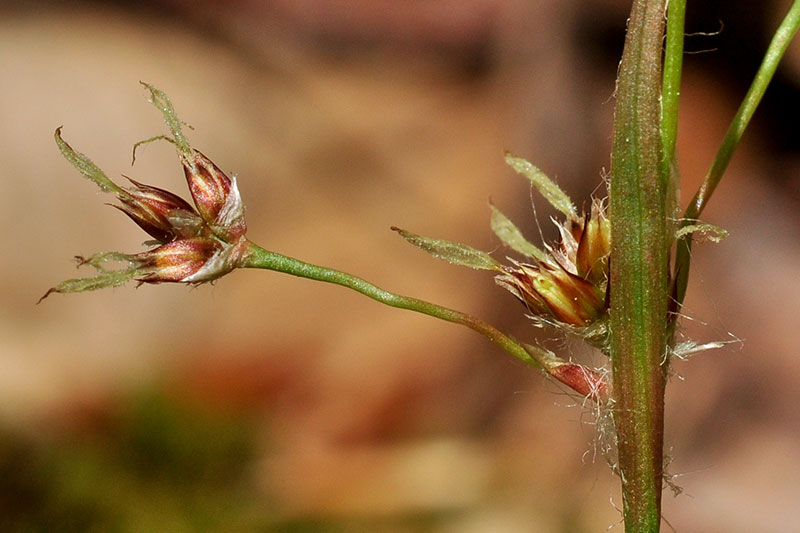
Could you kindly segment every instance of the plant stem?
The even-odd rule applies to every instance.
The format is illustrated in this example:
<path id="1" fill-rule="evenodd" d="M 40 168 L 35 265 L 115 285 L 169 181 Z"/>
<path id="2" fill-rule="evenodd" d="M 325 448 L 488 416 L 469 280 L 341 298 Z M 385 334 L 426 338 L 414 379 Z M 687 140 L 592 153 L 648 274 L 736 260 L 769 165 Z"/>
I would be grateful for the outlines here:
<path id="1" fill-rule="evenodd" d="M 610 319 L 611 323 L 610 354 L 612 360 L 614 415 L 617 432 L 618 466 L 622 484 L 625 530 L 629 532 L 659 531 L 663 460 L 663 417 L 665 376 L 661 366 L 666 348 L 667 291 L 666 184 L 668 177 L 663 171 L 660 127 L 661 57 L 664 22 L 665 0 L 634 0 L 618 77 L 610 194 L 610 214 L 612 233 L 612 246 L 610 262 Z"/>
<path id="2" fill-rule="evenodd" d="M 680 88 L 682 69 L 686 0 L 670 0 L 668 7 L 666 41 L 664 56 L 664 66 L 662 90 L 661 133 L 663 146 L 662 175 L 670 177 L 673 172 L 672 168 L 675 164 L 675 154 L 677 134 Z"/>
<path id="3" fill-rule="evenodd" d="M 608 387 L 602 375 L 581 365 L 565 361 L 549 351 L 539 347 L 520 343 L 485 322 L 465 313 L 443 307 L 421 300 L 392 293 L 378 287 L 362 279 L 337 270 L 308 263 L 266 250 L 248 241 L 248 248 L 237 267 L 273 270 L 309 279 L 331 283 L 347 287 L 386 305 L 417 312 L 447 321 L 463 325 L 483 335 L 510 354 L 526 363 L 542 369 L 552 377 L 571 388 L 583 396 L 596 401 L 603 402 L 607 399 Z"/>
<path id="4" fill-rule="evenodd" d="M 682 226 L 694 224 L 712 196 L 724 173 L 743 134 L 775 73 L 778 65 L 800 25 L 800 0 L 796 0 L 777 30 L 765 54 L 764 58 L 744 99 L 730 125 L 712 164 L 701 185 L 689 204 L 684 214 Z M 691 255 L 692 238 L 690 233 L 678 241 L 675 264 L 675 296 L 677 311 L 682 303 L 686 292 Z"/>
<path id="5" fill-rule="evenodd" d="M 523 345 L 487 323 L 467 314 L 417 299 L 392 293 L 376 286 L 362 279 L 337 270 L 308 263 L 266 250 L 250 242 L 249 248 L 239 266 L 246 268 L 256 268 L 278 271 L 297 276 L 347 287 L 386 305 L 417 312 L 455 323 L 463 325 L 483 335 L 510 354 L 526 363 L 554 374 L 551 370 L 562 366 L 566 363 L 547 350 L 533 346 Z"/>

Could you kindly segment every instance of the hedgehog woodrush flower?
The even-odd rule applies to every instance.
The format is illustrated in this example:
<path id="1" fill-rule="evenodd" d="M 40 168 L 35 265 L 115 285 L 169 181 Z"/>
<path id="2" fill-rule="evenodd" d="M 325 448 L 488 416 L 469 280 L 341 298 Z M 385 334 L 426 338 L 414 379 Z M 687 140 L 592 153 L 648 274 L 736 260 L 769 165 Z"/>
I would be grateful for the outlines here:
<path id="1" fill-rule="evenodd" d="M 191 148 L 179 129 L 180 124 L 166 96 L 156 89 L 146 85 L 151 92 L 153 102 L 164 113 L 173 135 L 165 138 L 176 145 L 196 208 L 174 193 L 130 179 L 132 187 L 124 188 L 114 182 L 86 156 L 74 150 L 61 136 L 61 127 L 55 131 L 55 140 L 65 158 L 86 177 L 93 181 L 104 191 L 114 194 L 119 202 L 115 207 L 123 212 L 155 240 L 148 243 L 156 247 L 137 254 L 105 252 L 86 258 L 78 257 L 79 265 L 91 265 L 99 271 L 95 277 L 66 280 L 47 291 L 43 298 L 54 292 L 64 293 L 79 292 L 117 286 L 132 280 L 142 283 L 178 282 L 194 284 L 212 281 L 240 266 L 248 247 L 244 209 L 235 178 L 231 179 L 203 154 Z M 115 269 L 105 268 L 110 263 L 123 266 Z"/>

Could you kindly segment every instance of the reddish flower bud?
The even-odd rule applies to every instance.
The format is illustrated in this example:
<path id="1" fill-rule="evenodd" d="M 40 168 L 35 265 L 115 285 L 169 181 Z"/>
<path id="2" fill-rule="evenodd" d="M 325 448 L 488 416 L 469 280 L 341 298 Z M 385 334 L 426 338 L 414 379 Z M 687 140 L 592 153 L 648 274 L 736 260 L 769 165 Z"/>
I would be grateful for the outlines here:
<path id="1" fill-rule="evenodd" d="M 168 191 L 140 183 L 132 179 L 128 178 L 136 188 L 127 189 L 117 195 L 122 204 L 116 207 L 125 213 L 140 227 L 159 242 L 164 243 L 177 239 L 197 236 L 200 232 L 203 221 L 190 204 L 178 196 Z"/>
<path id="2" fill-rule="evenodd" d="M 561 382 L 570 387 L 584 397 L 588 397 L 597 401 L 603 403 L 608 399 L 610 386 L 603 375 L 594 370 L 590 369 L 583 365 L 570 362 L 555 363 L 547 370 L 550 375 Z"/>
<path id="3" fill-rule="evenodd" d="M 198 211 L 202 217 L 215 233 L 224 238 L 232 241 L 246 232 L 246 224 L 244 218 L 244 209 L 235 178 L 231 179 L 210 160 L 197 150 L 193 150 L 191 161 L 184 156 L 181 158 L 189 187 Z"/>

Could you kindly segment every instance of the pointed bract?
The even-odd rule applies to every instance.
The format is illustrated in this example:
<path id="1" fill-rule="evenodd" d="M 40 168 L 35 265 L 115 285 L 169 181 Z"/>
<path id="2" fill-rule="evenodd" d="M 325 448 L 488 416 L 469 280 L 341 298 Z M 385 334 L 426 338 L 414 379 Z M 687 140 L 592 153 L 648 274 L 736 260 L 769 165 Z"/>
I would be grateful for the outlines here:
<path id="1" fill-rule="evenodd" d="M 519 229 L 515 226 L 511 220 L 492 204 L 490 202 L 491 214 L 491 220 L 490 224 L 493 231 L 504 244 L 520 254 L 538 261 L 543 262 L 547 260 L 547 254 L 542 250 L 531 243 L 524 237 Z"/>
<path id="2" fill-rule="evenodd" d="M 151 85 L 140 81 L 140 84 L 144 86 L 150 93 L 149 101 L 161 112 L 167 126 L 170 131 L 171 135 L 168 139 L 173 142 L 181 157 L 187 157 L 191 154 L 192 150 L 188 141 L 183 133 L 181 120 L 178 118 L 170 99 L 167 94 Z M 152 139 L 162 138 L 160 135 Z"/>
<path id="3" fill-rule="evenodd" d="M 61 136 L 62 127 L 58 127 L 55 131 L 54 136 L 56 142 L 64 158 L 74 167 L 86 177 L 96 184 L 105 192 L 111 192 L 117 194 L 125 194 L 124 190 L 110 179 L 93 161 L 83 154 L 74 150 Z"/>

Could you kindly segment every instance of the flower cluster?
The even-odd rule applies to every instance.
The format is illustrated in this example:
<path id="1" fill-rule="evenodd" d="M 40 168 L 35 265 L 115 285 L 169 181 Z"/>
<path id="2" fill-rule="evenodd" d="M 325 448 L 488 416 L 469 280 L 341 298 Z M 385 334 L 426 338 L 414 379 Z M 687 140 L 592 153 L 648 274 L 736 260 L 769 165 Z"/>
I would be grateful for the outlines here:
<path id="1" fill-rule="evenodd" d="M 496 283 L 516 296 L 527 308 L 534 319 L 579 333 L 588 340 L 601 340 L 605 333 L 604 325 L 608 310 L 608 258 L 610 251 L 610 224 L 601 201 L 593 200 L 590 212 L 579 215 L 568 196 L 551 180 L 538 169 L 523 159 L 507 154 L 506 161 L 513 168 L 528 179 L 551 204 L 565 215 L 565 222 L 554 221 L 560 232 L 560 242 L 541 249 L 527 241 L 517 227 L 493 205 L 491 224 L 493 230 L 503 243 L 527 259 L 523 262 L 510 260 L 511 265 L 504 265 L 486 253 L 462 244 L 427 238 L 397 229 L 405 239 L 436 256 L 456 264 L 498 272 L 495 278 Z"/>
<path id="2" fill-rule="evenodd" d="M 180 124 L 166 95 L 148 85 L 144 85 L 150 90 L 153 102 L 164 114 L 173 136 L 164 138 L 176 145 L 195 207 L 171 192 L 129 179 L 132 186 L 124 188 L 115 183 L 86 156 L 74 150 L 61 136 L 61 127 L 55 131 L 55 140 L 65 158 L 85 176 L 93 181 L 104 191 L 114 194 L 119 202 L 115 207 L 123 212 L 155 240 L 148 242 L 156 247 L 137 254 L 125 254 L 113 252 L 98 253 L 88 258 L 78 257 L 79 265 L 88 264 L 99 270 L 95 277 L 67 280 L 50 289 L 42 298 L 52 293 L 79 292 L 120 285 L 133 279 L 141 283 L 179 282 L 186 283 L 200 283 L 213 280 L 229 272 L 241 264 L 248 247 L 244 209 L 235 178 L 230 178 L 202 153 L 189 147 L 180 130 Z M 126 265 L 117 269 L 106 269 L 108 262 Z"/>

